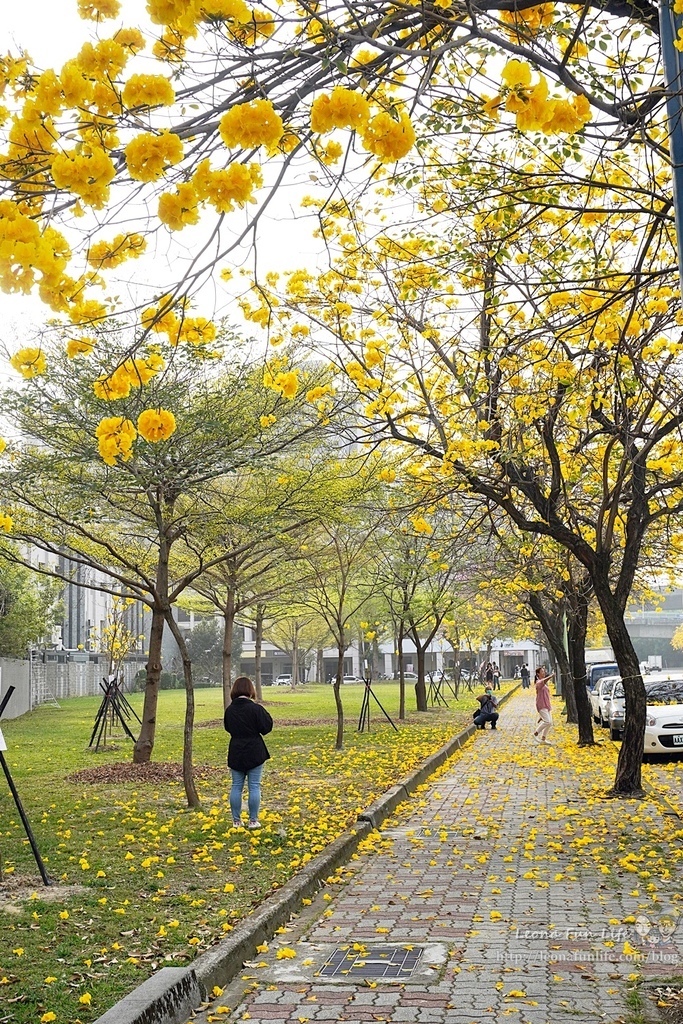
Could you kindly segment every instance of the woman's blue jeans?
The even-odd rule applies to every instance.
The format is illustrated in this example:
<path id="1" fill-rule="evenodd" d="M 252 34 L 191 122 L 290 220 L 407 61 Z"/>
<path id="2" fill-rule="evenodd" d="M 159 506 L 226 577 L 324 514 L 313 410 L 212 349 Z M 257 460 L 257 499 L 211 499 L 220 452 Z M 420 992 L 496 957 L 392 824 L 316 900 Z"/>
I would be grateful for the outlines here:
<path id="1" fill-rule="evenodd" d="M 232 787 L 230 793 L 230 804 L 233 820 L 240 820 L 242 811 L 242 795 L 245 784 L 248 780 L 248 807 L 249 819 L 253 821 L 258 820 L 261 798 L 261 779 L 264 765 L 262 764 L 246 772 L 231 769 L 232 781 Z"/>

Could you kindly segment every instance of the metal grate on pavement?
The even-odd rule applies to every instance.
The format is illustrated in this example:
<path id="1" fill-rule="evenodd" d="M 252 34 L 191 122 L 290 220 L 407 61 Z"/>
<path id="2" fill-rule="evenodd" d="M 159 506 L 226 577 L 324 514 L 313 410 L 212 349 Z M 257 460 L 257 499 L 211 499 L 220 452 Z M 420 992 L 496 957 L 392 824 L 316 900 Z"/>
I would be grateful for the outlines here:
<path id="1" fill-rule="evenodd" d="M 358 978 L 407 978 L 415 971 L 425 947 L 416 946 L 412 948 L 379 946 L 356 950 L 349 948 L 336 948 L 318 973 L 321 978 L 349 979 Z"/>

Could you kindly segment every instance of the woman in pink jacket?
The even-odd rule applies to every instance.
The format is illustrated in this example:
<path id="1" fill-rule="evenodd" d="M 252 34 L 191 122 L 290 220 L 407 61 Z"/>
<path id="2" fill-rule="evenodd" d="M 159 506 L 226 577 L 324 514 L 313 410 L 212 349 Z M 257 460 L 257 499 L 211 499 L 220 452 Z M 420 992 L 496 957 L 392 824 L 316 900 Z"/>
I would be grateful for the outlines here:
<path id="1" fill-rule="evenodd" d="M 536 706 L 539 717 L 539 722 L 533 736 L 543 745 L 552 745 L 547 737 L 552 727 L 551 698 L 548 684 L 552 676 L 547 675 L 543 667 L 538 667 L 535 672 Z"/>

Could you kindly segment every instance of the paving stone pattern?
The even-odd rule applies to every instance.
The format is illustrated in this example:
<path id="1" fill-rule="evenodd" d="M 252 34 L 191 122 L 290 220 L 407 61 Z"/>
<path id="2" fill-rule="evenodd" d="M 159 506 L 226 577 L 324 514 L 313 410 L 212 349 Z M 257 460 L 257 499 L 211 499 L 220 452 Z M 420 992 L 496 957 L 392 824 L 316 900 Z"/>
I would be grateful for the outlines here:
<path id="1" fill-rule="evenodd" d="M 589 867 L 566 846 L 567 821 L 547 813 L 559 804 L 583 810 L 577 775 L 558 751 L 540 747 L 532 741 L 533 697 L 522 691 L 504 708 L 499 730 L 481 732 L 448 762 L 442 773 L 399 809 L 372 850 L 352 861 L 341 881 L 333 883 L 292 924 L 291 931 L 278 935 L 258 962 L 267 966 L 245 968 L 245 974 L 194 1019 L 198 1022 L 248 1020 L 272 1024 L 305 1024 L 310 1021 L 415 1022 L 419 1024 L 474 1024 L 508 1019 L 524 1024 L 592 1024 L 628 1021 L 628 976 L 635 968 L 623 951 L 625 928 L 609 923 L 639 912 L 631 876 L 607 875 Z M 419 970 L 405 983 L 324 980 L 315 974 L 336 948 L 357 943 L 362 947 L 425 945 Z M 683 963 L 683 924 L 667 944 L 659 946 L 640 970 L 647 980 L 676 973 L 675 962 Z M 601 811 L 616 835 L 620 827 L 621 801 L 604 801 Z M 533 859 L 530 843 L 546 849 L 556 831 L 558 841 L 552 864 Z M 658 885 L 663 908 L 682 888 L 673 868 L 668 891 Z M 275 953 L 282 945 L 295 949 L 297 958 L 277 961 Z M 666 810 L 649 803 L 650 814 Z"/>

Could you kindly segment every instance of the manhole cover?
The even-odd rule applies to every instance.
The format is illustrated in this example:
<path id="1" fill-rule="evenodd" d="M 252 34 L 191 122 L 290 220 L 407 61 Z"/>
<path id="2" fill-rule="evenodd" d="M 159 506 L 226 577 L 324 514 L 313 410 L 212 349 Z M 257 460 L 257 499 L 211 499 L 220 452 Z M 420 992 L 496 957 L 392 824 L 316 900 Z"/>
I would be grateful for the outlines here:
<path id="1" fill-rule="evenodd" d="M 424 947 L 414 947 L 410 950 L 403 947 L 394 948 L 382 946 L 360 950 L 337 948 L 318 972 L 321 977 L 334 978 L 388 978 L 409 977 L 417 967 Z"/>

